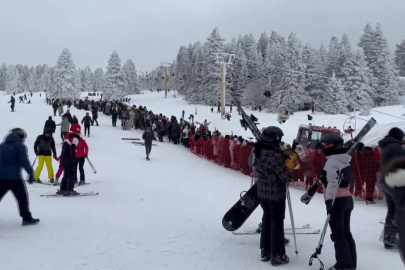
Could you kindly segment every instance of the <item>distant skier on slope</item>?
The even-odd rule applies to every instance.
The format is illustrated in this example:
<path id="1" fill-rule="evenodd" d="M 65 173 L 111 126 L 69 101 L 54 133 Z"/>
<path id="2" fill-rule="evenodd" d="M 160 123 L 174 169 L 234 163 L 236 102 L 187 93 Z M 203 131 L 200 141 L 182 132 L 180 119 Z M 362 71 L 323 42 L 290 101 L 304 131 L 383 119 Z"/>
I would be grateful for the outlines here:
<path id="1" fill-rule="evenodd" d="M 81 124 L 84 124 L 84 134 L 86 137 L 86 133 L 89 138 L 90 134 L 90 124 L 93 125 L 94 123 L 90 116 L 88 112 L 86 112 L 86 117 L 85 115 L 83 119 L 82 118 Z"/>
<path id="2" fill-rule="evenodd" d="M 34 173 L 28 158 L 27 149 L 24 143 L 27 136 L 26 132 L 20 128 L 13 128 L 5 138 L 5 140 L 0 145 L 0 198 L 3 198 L 8 191 L 11 191 L 18 203 L 20 214 L 23 220 L 21 225 L 32 225 L 36 224 L 41 220 L 33 218 L 29 209 L 28 196 L 24 180 L 21 177 L 21 170 L 22 168 L 28 173 L 29 177 L 28 181 L 31 185 L 34 181 Z"/>
<path id="3" fill-rule="evenodd" d="M 262 261 L 271 261 L 272 266 L 289 263 L 289 257 L 285 254 L 284 237 L 284 221 L 286 204 L 287 184 L 291 178 L 291 172 L 285 164 L 285 159 L 283 151 L 280 147 L 281 140 L 284 134 L 280 128 L 272 126 L 264 128 L 263 135 L 266 140 L 255 145 L 254 149 L 253 175 L 257 180 L 257 194 L 260 199 L 263 213 L 260 246 L 261 250 L 261 257 Z"/>
<path id="4" fill-rule="evenodd" d="M 152 132 L 150 127 L 148 126 L 142 136 L 143 141 L 144 139 L 146 154 L 146 160 L 150 160 L 149 156 L 151 152 L 152 147 L 152 143 L 154 136 L 153 132 Z"/>
<path id="5" fill-rule="evenodd" d="M 7 103 L 11 103 L 11 107 L 9 108 L 11 108 L 11 112 L 14 112 L 15 104 L 15 99 L 12 95 L 11 98 L 9 102 Z"/>
<path id="6" fill-rule="evenodd" d="M 56 123 L 53 121 L 51 116 L 49 116 L 48 120 L 46 120 L 44 127 L 45 128 L 50 128 L 54 134 L 56 130 Z"/>

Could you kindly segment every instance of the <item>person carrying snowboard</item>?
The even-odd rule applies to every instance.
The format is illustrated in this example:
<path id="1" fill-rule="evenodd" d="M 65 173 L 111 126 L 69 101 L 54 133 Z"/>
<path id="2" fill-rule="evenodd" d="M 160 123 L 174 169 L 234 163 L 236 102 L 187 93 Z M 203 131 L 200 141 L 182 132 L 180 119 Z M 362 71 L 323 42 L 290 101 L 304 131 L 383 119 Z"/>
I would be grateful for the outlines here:
<path id="1" fill-rule="evenodd" d="M 11 107 L 9 108 L 11 108 L 11 112 L 14 112 L 15 104 L 15 99 L 12 95 L 11 98 L 9 102 L 7 103 L 11 103 Z"/>
<path id="2" fill-rule="evenodd" d="M 320 141 L 323 153 L 327 160 L 324 166 L 322 173 L 321 180 L 325 188 L 325 202 L 328 215 L 330 215 L 329 225 L 331 229 L 331 240 L 334 241 L 336 264 L 332 267 L 328 270 L 355 270 L 357 266 L 357 258 L 356 245 L 350 230 L 350 217 L 354 206 L 354 202 L 349 188 L 351 171 L 351 156 L 345 152 L 348 150 L 344 148 L 344 142 L 342 136 L 332 133 L 322 136 Z"/>
<path id="3" fill-rule="evenodd" d="M 88 111 L 87 113 L 86 111 L 86 116 L 82 119 L 81 124 L 84 124 L 84 134 L 86 137 L 86 132 L 88 137 L 90 136 L 90 124 L 93 125 L 93 121 L 89 115 Z"/>
<path id="4" fill-rule="evenodd" d="M 44 130 L 45 128 L 49 128 L 51 129 L 54 134 L 56 130 L 56 125 L 54 121 L 53 121 L 51 116 L 50 115 L 48 119 L 45 123 Z"/>
<path id="5" fill-rule="evenodd" d="M 20 216 L 22 217 L 22 225 L 32 225 L 36 224 L 41 220 L 33 218 L 29 209 L 28 195 L 25 183 L 21 176 L 21 170 L 23 169 L 28 173 L 29 177 L 28 181 L 31 185 L 34 181 L 34 173 L 28 157 L 27 148 L 24 143 L 27 136 L 26 132 L 20 128 L 13 128 L 0 145 L 0 201 L 8 191 L 12 192 L 18 204 Z"/>
<path id="6" fill-rule="evenodd" d="M 152 132 L 150 127 L 148 126 L 142 136 L 143 141 L 144 140 L 146 152 L 146 158 L 149 162 L 150 159 L 149 157 L 152 147 L 152 143 L 154 136 L 153 132 Z"/>
<path id="7" fill-rule="evenodd" d="M 70 131 L 66 136 L 65 140 L 62 146 L 62 150 L 60 160 L 64 169 L 64 175 L 61 182 L 60 190 L 57 191 L 57 194 L 68 196 L 76 195 L 80 194 L 75 191 L 74 192 L 75 170 L 76 148 L 81 138 L 80 134 L 81 132 L 81 126 L 78 124 L 72 124 Z"/>
<path id="8" fill-rule="evenodd" d="M 80 180 L 79 185 L 84 185 L 85 183 L 85 178 L 84 167 L 85 159 L 86 159 L 89 152 L 89 148 L 85 139 L 81 137 L 79 140 L 79 142 L 76 147 L 76 151 L 75 168 L 75 182 L 76 184 L 78 180 L 77 177 L 77 168 L 79 167 L 80 176 Z"/>
<path id="9" fill-rule="evenodd" d="M 54 173 L 52 165 L 52 154 L 55 159 L 57 155 L 55 147 L 55 142 L 52 136 L 52 130 L 49 128 L 45 128 L 43 134 L 38 136 L 34 144 L 34 149 L 35 153 L 38 157 L 38 165 L 35 171 L 34 178 L 36 183 L 43 183 L 39 178 L 45 162 L 48 173 L 48 178 L 50 183 L 54 183 Z"/>
<path id="10" fill-rule="evenodd" d="M 263 211 L 261 234 L 260 244 L 262 261 L 270 261 L 273 266 L 289 263 L 289 257 L 285 254 L 284 233 L 284 223 L 286 203 L 287 184 L 291 179 L 292 175 L 290 170 L 285 164 L 285 158 L 282 149 L 280 145 L 283 134 L 282 130 L 277 127 L 271 126 L 264 129 L 263 134 L 265 141 L 256 143 L 254 150 L 253 176 L 257 182 L 257 194 L 261 204 Z"/>

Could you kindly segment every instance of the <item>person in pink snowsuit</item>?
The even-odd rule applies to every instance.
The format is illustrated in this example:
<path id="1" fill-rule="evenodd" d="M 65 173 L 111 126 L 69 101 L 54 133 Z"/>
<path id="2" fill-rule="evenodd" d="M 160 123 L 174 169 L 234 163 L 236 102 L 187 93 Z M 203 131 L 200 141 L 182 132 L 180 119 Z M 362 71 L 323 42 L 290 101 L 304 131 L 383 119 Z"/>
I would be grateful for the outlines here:
<path id="1" fill-rule="evenodd" d="M 61 161 L 60 163 L 60 156 L 57 158 L 54 159 L 57 160 L 59 163 L 59 167 L 55 177 L 56 177 L 54 184 L 55 185 L 59 185 L 59 179 L 61 176 L 64 170 L 62 163 Z"/>

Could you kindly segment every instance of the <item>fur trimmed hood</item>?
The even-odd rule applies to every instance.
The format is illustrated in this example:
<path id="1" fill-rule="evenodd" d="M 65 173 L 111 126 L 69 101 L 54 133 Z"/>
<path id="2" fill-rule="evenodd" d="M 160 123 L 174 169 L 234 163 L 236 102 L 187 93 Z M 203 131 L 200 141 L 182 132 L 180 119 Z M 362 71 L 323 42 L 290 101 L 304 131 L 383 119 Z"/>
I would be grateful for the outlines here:
<path id="1" fill-rule="evenodd" d="M 393 188 L 405 187 L 405 157 L 400 157 L 391 161 L 384 169 L 384 173 L 386 174 L 385 179 L 387 185 Z"/>

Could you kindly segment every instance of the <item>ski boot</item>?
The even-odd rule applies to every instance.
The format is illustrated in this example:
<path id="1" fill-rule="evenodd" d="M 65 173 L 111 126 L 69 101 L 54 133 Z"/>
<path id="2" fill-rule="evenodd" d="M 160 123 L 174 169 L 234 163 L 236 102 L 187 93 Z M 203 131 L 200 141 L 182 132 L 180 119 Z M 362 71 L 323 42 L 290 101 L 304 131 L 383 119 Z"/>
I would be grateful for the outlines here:
<path id="1" fill-rule="evenodd" d="M 75 179 L 74 184 L 77 185 L 78 183 L 77 179 L 76 181 Z"/>
<path id="2" fill-rule="evenodd" d="M 54 178 L 50 178 L 52 179 L 49 179 L 49 182 L 52 184 L 54 184 Z"/>
<path id="3" fill-rule="evenodd" d="M 39 179 L 34 179 L 34 183 L 41 183 L 43 182 Z"/>
<path id="4" fill-rule="evenodd" d="M 66 191 L 62 190 L 60 190 L 58 189 L 56 193 L 56 195 L 64 195 Z"/>
<path id="5" fill-rule="evenodd" d="M 384 233 L 383 240 L 385 249 L 394 249 L 398 248 L 398 241 L 396 236 L 397 232 L 397 228 L 393 225 L 385 225 L 384 228 Z"/>
<path id="6" fill-rule="evenodd" d="M 22 226 L 35 225 L 38 223 L 39 223 L 40 219 L 35 219 L 31 217 L 27 218 L 22 220 Z"/>
<path id="7" fill-rule="evenodd" d="M 271 255 L 270 251 L 264 250 L 266 249 L 261 249 L 261 261 L 265 262 L 270 260 L 271 259 Z"/>
<path id="8" fill-rule="evenodd" d="M 53 186 L 58 186 L 59 184 L 59 180 L 60 179 L 56 178 L 53 184 Z"/>
<path id="9" fill-rule="evenodd" d="M 288 238 L 284 237 L 284 245 L 288 245 L 290 242 L 290 240 Z"/>
<path id="10" fill-rule="evenodd" d="M 147 160 L 149 161 L 150 160 L 149 155 L 150 154 L 147 154 L 146 159 Z"/>
<path id="11" fill-rule="evenodd" d="M 287 255 L 283 254 L 284 255 L 279 254 L 275 254 L 274 256 L 272 253 L 271 258 L 271 262 L 272 266 L 276 266 L 289 263 L 289 257 Z"/>
<path id="12" fill-rule="evenodd" d="M 78 186 L 85 185 L 85 181 L 80 181 L 78 185 Z"/>
<path id="13" fill-rule="evenodd" d="M 62 196 L 76 196 L 81 194 L 73 190 L 71 191 L 66 191 L 64 195 Z"/>

